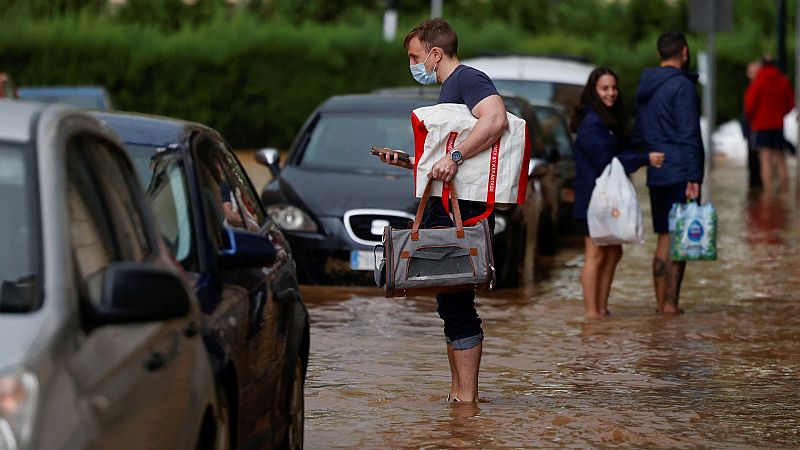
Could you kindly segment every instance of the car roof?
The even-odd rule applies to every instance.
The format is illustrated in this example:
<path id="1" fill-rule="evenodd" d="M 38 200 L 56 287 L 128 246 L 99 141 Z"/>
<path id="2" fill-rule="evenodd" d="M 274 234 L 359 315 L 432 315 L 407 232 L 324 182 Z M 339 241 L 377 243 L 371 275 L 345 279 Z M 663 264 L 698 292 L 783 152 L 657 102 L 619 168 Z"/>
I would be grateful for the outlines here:
<path id="1" fill-rule="evenodd" d="M 424 106 L 429 106 L 435 103 L 435 99 L 411 95 L 392 95 L 370 94 L 361 94 L 357 95 L 344 95 L 331 97 L 320 106 L 319 113 L 352 112 L 407 112 L 413 109 Z"/>
<path id="2" fill-rule="evenodd" d="M 116 132 L 124 143 L 159 147 L 181 142 L 182 138 L 191 131 L 200 129 L 210 130 L 203 125 L 173 118 L 135 113 L 96 111 L 89 113 L 105 123 Z"/>
<path id="3" fill-rule="evenodd" d="M 0 140 L 11 141 L 19 143 L 26 143 L 32 141 L 34 129 L 33 126 L 41 112 L 48 105 L 41 103 L 20 101 L 14 100 L 5 100 L 0 102 Z"/>
<path id="4" fill-rule="evenodd" d="M 577 85 L 585 85 L 590 72 L 594 69 L 593 65 L 566 59 L 531 56 L 498 56 L 496 57 L 481 57 L 463 60 L 462 63 L 484 72 L 493 80 L 518 80 L 541 81 Z"/>

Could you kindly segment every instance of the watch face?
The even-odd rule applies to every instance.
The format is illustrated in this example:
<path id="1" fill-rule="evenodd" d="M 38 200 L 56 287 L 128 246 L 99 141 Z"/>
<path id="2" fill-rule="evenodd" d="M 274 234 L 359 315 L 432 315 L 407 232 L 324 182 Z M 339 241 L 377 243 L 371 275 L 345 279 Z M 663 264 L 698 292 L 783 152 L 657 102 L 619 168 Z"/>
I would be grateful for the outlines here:
<path id="1" fill-rule="evenodd" d="M 462 159 L 462 155 L 460 151 L 456 150 L 451 153 L 451 159 L 456 162 L 458 162 Z"/>

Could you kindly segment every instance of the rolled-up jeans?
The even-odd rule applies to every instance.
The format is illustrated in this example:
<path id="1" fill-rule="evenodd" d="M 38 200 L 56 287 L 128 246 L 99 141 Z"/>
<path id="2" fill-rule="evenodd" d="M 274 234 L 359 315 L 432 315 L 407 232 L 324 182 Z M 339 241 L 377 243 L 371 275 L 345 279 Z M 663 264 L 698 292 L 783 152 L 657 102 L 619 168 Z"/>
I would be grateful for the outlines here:
<path id="1" fill-rule="evenodd" d="M 456 350 L 464 350 L 472 348 L 480 344 L 484 336 L 481 324 L 482 322 L 475 307 L 475 291 L 469 291 L 441 294 L 437 295 L 437 311 L 444 323 L 444 332 L 447 344 L 451 345 Z M 453 227 L 454 223 L 449 214 L 445 210 L 440 197 L 430 197 L 426 207 L 423 223 L 425 228 L 438 227 Z M 483 203 L 463 200 L 458 201 L 463 221 L 483 214 L 487 206 Z M 490 228 L 493 232 L 495 224 L 494 211 L 488 218 Z"/>

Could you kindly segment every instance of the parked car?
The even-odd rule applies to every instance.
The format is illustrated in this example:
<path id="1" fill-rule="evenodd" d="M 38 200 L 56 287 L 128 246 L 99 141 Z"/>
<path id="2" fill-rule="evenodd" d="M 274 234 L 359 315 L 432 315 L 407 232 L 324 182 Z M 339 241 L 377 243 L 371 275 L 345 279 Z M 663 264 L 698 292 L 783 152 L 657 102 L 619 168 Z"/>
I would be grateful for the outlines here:
<path id="1" fill-rule="evenodd" d="M 16 89 L 13 82 L 12 78 L 6 73 L 0 71 L 0 99 L 13 99 L 17 98 Z"/>
<path id="2" fill-rule="evenodd" d="M 523 97 L 533 103 L 538 102 L 556 103 L 564 106 L 569 114 L 579 101 L 580 94 L 594 66 L 578 59 L 521 55 L 497 55 L 465 59 L 463 63 L 482 71 L 490 77 L 500 92 Z"/>
<path id="3" fill-rule="evenodd" d="M 298 288 L 293 257 L 285 237 L 265 213 L 247 175 L 223 138 L 214 130 L 199 124 L 166 118 L 131 114 L 98 112 L 94 114 L 119 134 L 133 158 L 139 177 L 147 188 L 150 203 L 161 229 L 163 240 L 189 275 L 205 316 L 207 327 L 203 334 L 219 389 L 220 403 L 230 417 L 230 448 L 301 448 L 303 441 L 303 391 L 309 351 L 309 319 Z"/>
<path id="4" fill-rule="evenodd" d="M 576 172 L 574 155 L 575 149 L 574 141 L 569 129 L 568 123 L 562 108 L 558 105 L 535 103 L 532 106 L 542 130 L 544 138 L 553 155 L 552 159 L 557 161 L 557 169 L 555 173 L 556 180 L 553 185 L 560 186 L 554 195 L 557 200 L 560 229 L 568 232 L 572 231 L 572 206 L 574 202 L 574 181 Z"/>
<path id="5" fill-rule="evenodd" d="M 39 86 L 37 87 L 19 87 L 17 90 L 18 97 L 25 100 L 42 102 L 47 103 L 64 103 L 85 109 L 104 110 L 111 110 L 113 107 L 110 95 L 104 87 L 100 86 Z"/>
<path id="6" fill-rule="evenodd" d="M 132 163 L 115 133 L 83 112 L 61 106 L 7 101 L 0 103 L 0 252 L 0 439 L 1 449 L 166 448 L 215 448 L 215 437 L 224 421 L 216 395 L 214 377 L 204 344 L 197 332 L 203 320 L 198 303 L 161 241 L 142 189 L 135 177 Z"/>
<path id="7" fill-rule="evenodd" d="M 410 122 L 411 110 L 436 103 L 435 97 L 430 95 L 394 95 L 390 92 L 375 94 L 331 97 L 314 111 L 300 131 L 291 147 L 283 168 L 277 164 L 278 153 L 273 150 L 264 150 L 257 156 L 273 172 L 273 180 L 264 187 L 261 198 L 269 214 L 289 239 L 299 264 L 298 274 L 305 283 L 371 283 L 375 261 L 374 246 L 380 243 L 384 226 L 405 227 L 414 217 L 418 204 L 409 170 L 385 165 L 369 152 L 371 145 L 401 149 L 413 153 L 413 138 Z M 531 256 L 527 269 L 532 270 L 539 219 L 546 211 L 542 204 L 538 177 L 548 170 L 548 165 L 540 160 L 539 165 L 532 164 L 528 198 L 524 209 L 497 210 L 494 248 L 500 285 L 515 285 L 523 274 L 525 254 Z M 512 108 L 522 104 L 523 98 L 506 103 Z M 526 107 L 523 115 L 535 121 L 534 114 Z M 517 226 L 524 223 L 524 229 Z"/>

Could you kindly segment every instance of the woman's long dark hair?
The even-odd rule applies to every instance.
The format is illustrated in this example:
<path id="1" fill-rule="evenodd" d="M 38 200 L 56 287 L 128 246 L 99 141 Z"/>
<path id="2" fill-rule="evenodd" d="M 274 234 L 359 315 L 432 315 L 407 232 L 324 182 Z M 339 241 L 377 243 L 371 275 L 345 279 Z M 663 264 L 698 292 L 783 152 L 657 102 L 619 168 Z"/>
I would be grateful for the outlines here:
<path id="1" fill-rule="evenodd" d="M 597 93 L 596 86 L 599 79 L 605 75 L 612 75 L 616 81 L 619 91 L 619 79 L 615 73 L 609 68 L 605 67 L 600 67 L 593 70 L 590 74 L 587 82 L 582 91 L 579 105 L 574 109 L 570 123 L 570 127 L 573 132 L 577 132 L 579 126 L 588 111 L 589 105 L 618 136 L 626 136 L 627 117 L 625 110 L 621 92 L 619 92 L 616 100 L 613 106 L 609 108 L 602 102 Z"/>

